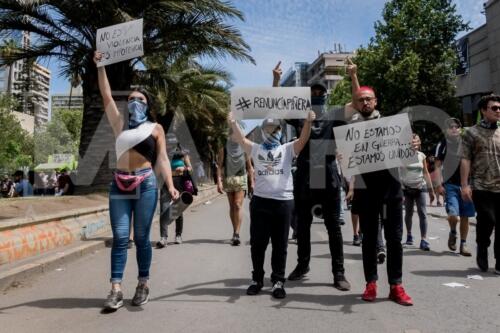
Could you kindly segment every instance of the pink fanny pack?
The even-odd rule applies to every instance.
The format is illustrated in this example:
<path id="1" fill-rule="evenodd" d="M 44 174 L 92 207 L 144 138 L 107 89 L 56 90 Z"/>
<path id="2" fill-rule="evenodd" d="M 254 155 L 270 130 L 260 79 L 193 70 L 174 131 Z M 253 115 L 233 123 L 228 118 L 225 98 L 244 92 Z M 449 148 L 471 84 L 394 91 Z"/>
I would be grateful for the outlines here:
<path id="1" fill-rule="evenodd" d="M 132 175 L 124 173 L 117 173 L 119 172 L 114 173 L 114 177 L 117 185 L 120 190 L 127 192 L 133 191 L 135 189 L 148 177 L 152 174 L 152 170 L 142 175 Z"/>

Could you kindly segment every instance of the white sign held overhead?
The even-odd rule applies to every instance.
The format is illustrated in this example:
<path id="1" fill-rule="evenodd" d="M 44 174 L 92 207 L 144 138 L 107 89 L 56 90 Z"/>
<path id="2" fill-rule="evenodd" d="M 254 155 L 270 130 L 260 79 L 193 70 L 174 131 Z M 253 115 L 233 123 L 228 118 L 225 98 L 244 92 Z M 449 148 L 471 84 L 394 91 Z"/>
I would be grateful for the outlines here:
<path id="1" fill-rule="evenodd" d="M 400 114 L 394 116 L 359 122 L 343 126 L 333 128 L 338 151 L 342 156 L 341 163 L 342 171 L 346 177 L 391 168 L 399 167 L 418 162 L 417 153 L 411 146 L 412 132 L 409 119 L 407 114 Z"/>
<path id="2" fill-rule="evenodd" d="M 309 110 L 311 110 L 310 92 L 310 88 L 306 87 L 272 87 L 268 88 L 236 88 L 231 90 L 231 109 L 236 119 L 265 119 L 269 118 L 276 119 L 305 119 Z"/>
<path id="3" fill-rule="evenodd" d="M 99 67 L 131 59 L 142 56 L 144 54 L 143 47 L 143 19 L 140 19 L 103 28 L 97 30 L 96 43 L 97 51 L 103 53 L 102 61 L 97 65 Z"/>

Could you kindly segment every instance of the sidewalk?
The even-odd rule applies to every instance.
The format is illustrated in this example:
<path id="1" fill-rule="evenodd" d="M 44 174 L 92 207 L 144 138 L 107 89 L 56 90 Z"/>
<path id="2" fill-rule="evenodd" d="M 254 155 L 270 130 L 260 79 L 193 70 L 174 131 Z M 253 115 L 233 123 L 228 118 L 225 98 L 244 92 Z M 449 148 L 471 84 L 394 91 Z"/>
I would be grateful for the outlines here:
<path id="1" fill-rule="evenodd" d="M 0 273 L 0 290 L 5 290 L 10 287 L 16 287 L 20 282 L 37 274 L 56 269 L 60 266 L 66 263 L 88 254 L 94 253 L 103 248 L 109 245 L 112 237 L 109 226 L 107 226 L 102 233 L 88 233 L 92 236 L 72 240 L 68 245 L 57 247 L 37 255 L 22 259 L 9 263 L 0 266 L 2 270 Z M 214 199 L 219 195 L 215 185 L 200 187 L 198 196 L 195 196 L 191 209 Z M 78 217 L 78 214 L 84 211 L 93 210 L 91 208 L 67 210 L 63 215 Z M 97 199 L 101 201 L 99 206 L 95 208 L 99 214 L 108 215 L 107 208 L 102 205 L 103 198 L 108 199 L 100 195 L 102 198 Z M 19 219 L 3 220 L 0 226 L 6 227 L 17 224 Z M 159 215 L 155 215 L 153 222 L 155 224 L 159 223 Z M 46 219 L 50 219 L 50 215 L 46 215 L 41 218 L 47 220 L 47 224 L 53 223 Z M 60 217 L 61 213 L 51 215 Z M 105 224 L 110 224 L 107 219 Z M 76 201 L 74 196 L 72 201 Z M 25 216 L 20 219 L 25 219 Z"/>

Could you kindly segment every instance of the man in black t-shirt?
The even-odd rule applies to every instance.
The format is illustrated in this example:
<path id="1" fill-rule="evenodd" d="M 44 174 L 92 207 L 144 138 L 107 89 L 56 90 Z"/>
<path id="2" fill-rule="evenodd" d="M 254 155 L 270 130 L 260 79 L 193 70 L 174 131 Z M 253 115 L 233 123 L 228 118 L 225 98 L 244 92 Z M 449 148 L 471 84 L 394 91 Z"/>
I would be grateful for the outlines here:
<path id="1" fill-rule="evenodd" d="M 455 118 L 449 118 L 446 122 L 446 137 L 436 146 L 435 158 L 436 176 L 438 184 L 436 191 L 445 197 L 445 208 L 447 213 L 450 230 L 448 241 L 448 246 L 451 251 L 456 251 L 457 232 L 456 228 L 460 219 L 460 254 L 464 256 L 472 256 L 466 245 L 466 241 L 469 228 L 469 217 L 475 217 L 475 210 L 472 202 L 464 201 L 461 196 L 460 163 L 462 156 L 462 141 L 460 132 L 461 124 L 459 120 Z"/>
<path id="2" fill-rule="evenodd" d="M 340 179 L 337 169 L 335 158 L 335 149 L 333 133 L 333 127 L 344 124 L 334 119 L 335 112 L 326 112 L 326 87 L 321 84 L 313 84 L 311 88 L 311 101 L 313 110 L 316 114 L 316 119 L 312 125 L 310 139 L 297 158 L 297 169 L 295 174 L 294 191 L 295 210 L 297 217 L 297 244 L 298 264 L 288 277 L 289 280 L 300 280 L 310 271 L 309 265 L 311 253 L 311 239 L 310 231 L 313 218 L 313 211 L 320 212 L 328 232 L 334 282 L 334 287 L 343 291 L 350 290 L 350 285 L 345 277 L 342 234 L 339 222 L 340 196 Z M 281 76 L 280 61 L 273 71 L 273 86 L 278 86 Z M 291 120 L 287 122 L 293 126 L 298 136 L 304 125 L 304 120 Z"/>

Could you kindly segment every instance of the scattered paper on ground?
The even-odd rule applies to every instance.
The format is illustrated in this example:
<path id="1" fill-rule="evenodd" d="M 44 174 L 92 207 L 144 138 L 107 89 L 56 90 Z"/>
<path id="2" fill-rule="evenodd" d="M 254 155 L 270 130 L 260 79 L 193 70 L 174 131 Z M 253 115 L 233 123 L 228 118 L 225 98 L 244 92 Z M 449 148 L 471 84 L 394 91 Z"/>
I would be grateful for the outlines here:
<path id="1" fill-rule="evenodd" d="M 210 200 L 208 201 L 207 201 L 203 204 L 206 205 L 210 205 L 212 202 Z"/>
<path id="2" fill-rule="evenodd" d="M 479 280 L 483 281 L 481 280 L 484 280 L 482 276 L 478 275 L 467 275 L 467 279 Z"/>
<path id="3" fill-rule="evenodd" d="M 468 286 L 460 283 L 454 282 L 449 282 L 451 283 L 446 283 L 442 285 L 445 286 L 453 288 L 471 288 Z"/>
<path id="4" fill-rule="evenodd" d="M 441 238 L 437 236 L 433 236 L 428 238 L 431 240 L 437 240 Z"/>

